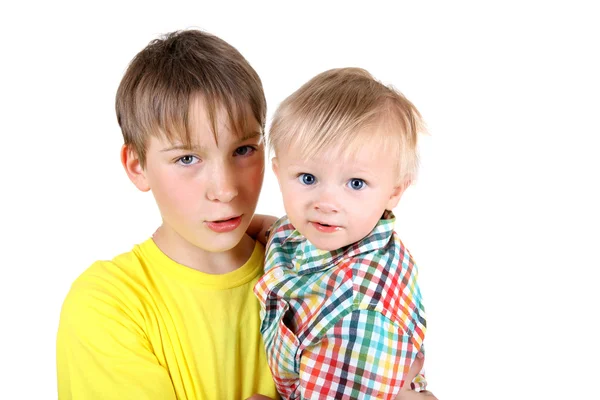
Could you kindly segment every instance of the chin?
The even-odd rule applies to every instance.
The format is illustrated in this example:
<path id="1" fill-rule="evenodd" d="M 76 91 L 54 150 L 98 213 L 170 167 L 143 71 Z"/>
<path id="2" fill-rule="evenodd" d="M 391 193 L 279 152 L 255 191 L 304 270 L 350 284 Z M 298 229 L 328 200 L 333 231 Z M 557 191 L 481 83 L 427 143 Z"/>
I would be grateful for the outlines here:
<path id="1" fill-rule="evenodd" d="M 233 249 L 243 240 L 244 232 L 240 230 L 239 233 L 237 230 L 232 232 L 227 233 L 219 234 L 219 236 L 210 238 L 206 241 L 209 245 L 206 249 L 211 252 L 225 252 Z"/>
<path id="2" fill-rule="evenodd" d="M 309 238 L 307 238 L 317 249 L 325 251 L 333 251 L 338 249 L 344 246 L 345 245 L 337 242 L 336 242 L 325 240 L 316 240 L 314 241 Z"/>
<path id="3" fill-rule="evenodd" d="M 320 250 L 327 251 L 334 251 L 342 247 L 343 246 L 330 245 L 332 246 L 318 246 L 316 247 Z"/>

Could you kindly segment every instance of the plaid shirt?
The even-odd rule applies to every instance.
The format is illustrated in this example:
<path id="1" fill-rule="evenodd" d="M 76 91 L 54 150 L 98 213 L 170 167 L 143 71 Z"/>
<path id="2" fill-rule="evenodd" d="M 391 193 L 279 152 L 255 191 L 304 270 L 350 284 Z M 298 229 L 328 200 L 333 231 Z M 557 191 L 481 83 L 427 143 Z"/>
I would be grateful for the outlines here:
<path id="1" fill-rule="evenodd" d="M 359 242 L 332 252 L 318 250 L 296 230 L 285 216 L 272 226 L 267 250 L 264 275 L 253 289 L 261 304 L 261 331 L 266 348 L 268 361 L 279 392 L 285 399 L 319 399 L 366 398 L 391 399 L 399 392 L 410 366 L 421 348 L 426 328 L 425 316 L 417 281 L 417 269 L 409 253 L 393 230 L 395 216 L 387 211 L 371 233 Z M 425 380 L 420 376 L 412 383 L 424 388 Z"/>

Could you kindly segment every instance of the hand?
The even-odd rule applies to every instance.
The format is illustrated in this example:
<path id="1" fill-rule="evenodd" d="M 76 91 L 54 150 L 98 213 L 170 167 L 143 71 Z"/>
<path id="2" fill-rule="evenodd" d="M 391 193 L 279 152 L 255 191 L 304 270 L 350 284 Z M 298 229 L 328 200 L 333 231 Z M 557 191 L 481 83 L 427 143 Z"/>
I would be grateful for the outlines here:
<path id="1" fill-rule="evenodd" d="M 247 234 L 255 240 L 257 240 L 265 246 L 268 240 L 266 233 L 271 226 L 271 225 L 277 221 L 277 217 L 266 215 L 255 214 L 246 232 Z"/>
<path id="2" fill-rule="evenodd" d="M 439 400 L 431 392 L 426 390 L 419 392 L 417 392 L 411 389 L 411 383 L 421 371 L 423 367 L 424 361 L 424 355 L 421 353 L 419 353 L 410 368 L 405 380 L 402 388 L 397 396 L 394 400 Z"/>

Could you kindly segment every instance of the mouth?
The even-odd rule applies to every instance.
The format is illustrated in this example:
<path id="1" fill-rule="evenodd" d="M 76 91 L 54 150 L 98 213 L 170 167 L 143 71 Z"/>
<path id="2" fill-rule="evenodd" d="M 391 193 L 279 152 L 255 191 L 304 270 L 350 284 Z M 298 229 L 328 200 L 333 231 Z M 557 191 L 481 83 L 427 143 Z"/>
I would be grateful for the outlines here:
<path id="1" fill-rule="evenodd" d="M 341 227 L 337 225 L 327 224 L 322 222 L 314 221 L 310 221 L 310 223 L 314 228 L 320 232 L 327 233 L 332 233 L 341 230 Z"/>
<path id="2" fill-rule="evenodd" d="M 230 232 L 234 230 L 240 226 L 243 214 L 238 216 L 228 217 L 223 219 L 211 221 L 206 221 L 205 223 L 208 227 L 210 229 L 218 233 L 223 233 Z"/>

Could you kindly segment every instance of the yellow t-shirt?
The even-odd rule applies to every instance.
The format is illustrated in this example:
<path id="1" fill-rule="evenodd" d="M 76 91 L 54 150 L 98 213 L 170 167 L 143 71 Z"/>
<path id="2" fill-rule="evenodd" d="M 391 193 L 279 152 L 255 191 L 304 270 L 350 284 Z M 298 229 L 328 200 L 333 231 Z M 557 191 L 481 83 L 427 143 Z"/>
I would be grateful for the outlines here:
<path id="1" fill-rule="evenodd" d="M 237 270 L 221 275 L 206 274 L 181 265 L 170 259 L 150 239 L 110 261 L 97 261 L 75 281 L 63 305 L 57 340 L 58 391 L 60 399 L 225 399 L 240 400 L 257 393 L 276 398 L 276 390 L 267 364 L 260 332 L 259 304 L 251 290 L 263 271 L 264 247 L 257 243 L 249 260 Z"/>

